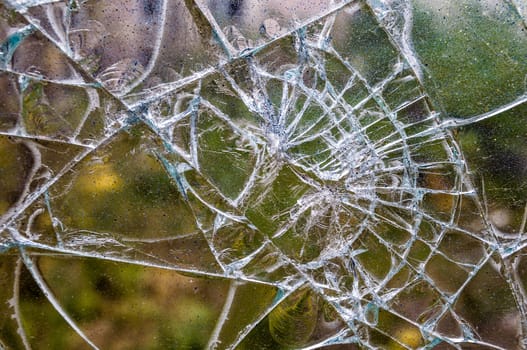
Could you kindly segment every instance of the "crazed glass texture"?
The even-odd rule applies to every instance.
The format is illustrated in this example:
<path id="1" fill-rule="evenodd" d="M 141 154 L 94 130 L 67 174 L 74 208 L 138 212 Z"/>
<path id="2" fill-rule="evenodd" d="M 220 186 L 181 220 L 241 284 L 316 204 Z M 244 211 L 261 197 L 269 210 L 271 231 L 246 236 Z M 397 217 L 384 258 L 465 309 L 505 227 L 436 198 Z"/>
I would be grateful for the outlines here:
<path id="1" fill-rule="evenodd" d="M 0 349 L 523 349 L 527 344 L 526 244 L 527 200 L 527 7 L 522 0 L 453 1 L 395 0 L 170 0 L 5 0 L 0 3 Z"/>

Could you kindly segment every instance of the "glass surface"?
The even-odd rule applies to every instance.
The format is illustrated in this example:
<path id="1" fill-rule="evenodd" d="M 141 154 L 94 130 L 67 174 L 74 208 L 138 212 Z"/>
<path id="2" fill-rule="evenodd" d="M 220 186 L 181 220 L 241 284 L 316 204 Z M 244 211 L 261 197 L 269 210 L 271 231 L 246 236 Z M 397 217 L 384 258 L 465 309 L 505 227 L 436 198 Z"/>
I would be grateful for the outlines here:
<path id="1" fill-rule="evenodd" d="M 171 0 L 1 0 L 0 5 L 0 349 L 424 349 L 524 349 L 527 344 L 527 6 L 524 0 Z"/>

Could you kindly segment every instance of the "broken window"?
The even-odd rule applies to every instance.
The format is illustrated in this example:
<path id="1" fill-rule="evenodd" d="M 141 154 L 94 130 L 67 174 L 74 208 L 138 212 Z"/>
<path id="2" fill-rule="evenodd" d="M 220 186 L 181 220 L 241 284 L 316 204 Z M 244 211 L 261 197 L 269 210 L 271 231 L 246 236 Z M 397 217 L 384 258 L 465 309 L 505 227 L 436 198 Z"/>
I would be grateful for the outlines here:
<path id="1" fill-rule="evenodd" d="M 521 0 L 452 1 L 398 0 L 228 0 L 4 0 L 0 5 L 0 349 L 74 348 L 79 349 L 510 349 L 523 348 L 527 340 L 526 248 L 527 196 L 527 8 Z"/>

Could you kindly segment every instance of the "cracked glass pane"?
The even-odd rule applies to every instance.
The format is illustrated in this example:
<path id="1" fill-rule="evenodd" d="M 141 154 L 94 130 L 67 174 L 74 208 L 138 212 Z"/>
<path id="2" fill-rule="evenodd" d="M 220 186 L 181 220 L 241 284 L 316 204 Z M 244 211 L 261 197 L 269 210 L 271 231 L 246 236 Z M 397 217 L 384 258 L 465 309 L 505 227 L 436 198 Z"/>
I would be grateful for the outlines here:
<path id="1" fill-rule="evenodd" d="M 527 242 L 525 235 L 527 214 L 527 7 L 523 0 L 327 0 L 225 0 L 0 0 L 0 349 L 427 349 L 524 349 L 527 345 Z"/>

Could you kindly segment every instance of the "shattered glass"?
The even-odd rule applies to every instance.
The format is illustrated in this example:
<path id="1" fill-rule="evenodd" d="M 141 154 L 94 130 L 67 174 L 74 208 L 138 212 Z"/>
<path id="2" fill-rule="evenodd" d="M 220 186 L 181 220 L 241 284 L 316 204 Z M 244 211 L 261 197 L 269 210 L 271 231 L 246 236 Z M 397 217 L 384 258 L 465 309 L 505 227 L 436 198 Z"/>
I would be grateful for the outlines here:
<path id="1" fill-rule="evenodd" d="M 0 349 L 524 349 L 527 345 L 527 121 L 527 6 L 524 0 L 326 0 L 118 0 L 3 0 L 0 4 Z"/>

